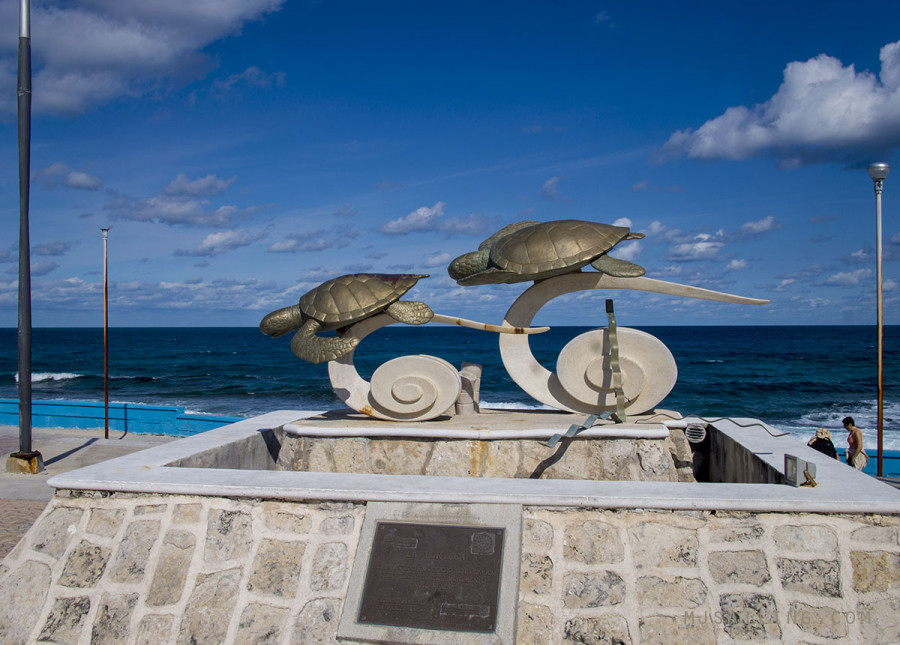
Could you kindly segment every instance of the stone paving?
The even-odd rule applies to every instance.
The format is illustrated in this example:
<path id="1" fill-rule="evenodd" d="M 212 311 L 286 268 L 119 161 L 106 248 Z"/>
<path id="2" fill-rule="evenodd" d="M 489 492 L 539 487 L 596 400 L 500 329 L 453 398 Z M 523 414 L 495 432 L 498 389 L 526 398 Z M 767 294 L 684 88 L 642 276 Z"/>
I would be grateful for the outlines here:
<path id="1" fill-rule="evenodd" d="M 44 509 L 46 505 L 45 501 L 0 499 L 0 558 L 5 557 L 28 530 Z"/>

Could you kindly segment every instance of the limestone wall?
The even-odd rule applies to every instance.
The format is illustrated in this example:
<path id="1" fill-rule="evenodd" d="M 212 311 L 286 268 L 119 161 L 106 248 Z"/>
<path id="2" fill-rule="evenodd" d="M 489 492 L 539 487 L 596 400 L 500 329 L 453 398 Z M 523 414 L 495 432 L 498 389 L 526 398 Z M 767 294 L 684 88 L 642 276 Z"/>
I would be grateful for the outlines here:
<path id="1" fill-rule="evenodd" d="M 333 438 L 284 436 L 279 454 L 277 469 L 304 471 L 471 477 L 527 478 L 540 467 L 543 479 L 577 479 L 611 481 L 693 481 L 691 450 L 682 430 L 672 430 L 666 439 L 577 439 L 548 448 L 545 440 L 491 440 L 379 439 L 364 437 Z"/>
<path id="2" fill-rule="evenodd" d="M 518 643 L 709 643 L 738 641 L 894 643 L 900 641 L 900 516 L 868 515 L 616 511 L 526 507 L 523 520 L 523 547 L 518 624 Z M 0 643 L 34 642 L 91 643 L 333 643 L 365 510 L 365 504 L 304 503 L 165 495 L 59 493 L 16 549 L 0 565 Z"/>

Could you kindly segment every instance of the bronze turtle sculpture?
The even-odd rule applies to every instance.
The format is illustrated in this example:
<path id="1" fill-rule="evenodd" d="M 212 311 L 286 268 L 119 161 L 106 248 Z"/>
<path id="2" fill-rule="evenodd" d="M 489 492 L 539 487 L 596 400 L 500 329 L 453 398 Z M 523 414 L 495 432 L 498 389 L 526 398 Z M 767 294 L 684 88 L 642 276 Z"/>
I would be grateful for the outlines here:
<path id="1" fill-rule="evenodd" d="M 421 278 L 430 277 L 426 274 L 367 274 L 362 273 L 341 276 L 327 281 L 304 294 L 297 305 L 276 310 L 265 316 L 260 324 L 260 330 L 265 334 L 277 337 L 298 329 L 291 343 L 291 349 L 299 358 L 314 363 L 335 360 L 353 350 L 359 341 L 356 337 L 319 337 L 316 333 L 342 329 L 371 316 L 384 312 L 399 322 L 410 324 L 424 324 L 431 320 L 434 314 L 424 302 L 398 301 Z"/>
<path id="2" fill-rule="evenodd" d="M 481 243 L 478 250 L 459 256 L 448 267 L 448 274 L 461 285 L 499 284 L 541 280 L 563 274 L 578 271 L 589 263 L 600 272 L 617 277 L 639 277 L 646 272 L 637 264 L 608 256 L 607 252 L 621 241 L 644 238 L 644 234 L 631 232 L 629 228 L 579 220 L 559 220 L 549 222 L 525 221 L 514 223 L 502 229 Z"/>

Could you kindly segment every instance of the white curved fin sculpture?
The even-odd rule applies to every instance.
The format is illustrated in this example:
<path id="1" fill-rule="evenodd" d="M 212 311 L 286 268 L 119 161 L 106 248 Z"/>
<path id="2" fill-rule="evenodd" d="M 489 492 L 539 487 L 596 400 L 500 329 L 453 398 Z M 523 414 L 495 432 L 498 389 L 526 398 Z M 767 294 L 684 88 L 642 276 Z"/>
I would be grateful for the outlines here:
<path id="1" fill-rule="evenodd" d="M 609 367 L 607 330 L 599 329 L 581 335 L 570 342 L 560 354 L 555 372 L 548 371 L 532 354 L 527 336 L 501 335 L 499 341 L 502 360 L 509 375 L 521 388 L 538 401 L 555 408 L 573 412 L 597 413 L 615 410 L 615 393 L 611 386 L 611 371 Z M 590 272 L 576 272 L 537 282 L 520 295 L 507 312 L 504 324 L 515 327 L 529 327 L 539 309 L 552 299 L 573 292 L 597 289 L 631 289 L 687 297 L 743 304 L 764 304 L 769 301 L 750 298 L 642 277 L 622 278 Z M 624 327 L 618 327 L 619 352 L 627 414 L 639 414 L 652 409 L 674 388 L 677 377 L 677 367 L 671 354 L 662 342 L 646 333 Z"/>

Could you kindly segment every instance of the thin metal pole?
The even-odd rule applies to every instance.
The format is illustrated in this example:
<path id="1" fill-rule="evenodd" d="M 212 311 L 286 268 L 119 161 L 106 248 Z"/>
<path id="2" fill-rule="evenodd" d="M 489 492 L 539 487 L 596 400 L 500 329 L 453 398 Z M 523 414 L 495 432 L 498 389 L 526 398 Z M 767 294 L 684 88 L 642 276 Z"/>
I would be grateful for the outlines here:
<path id="1" fill-rule="evenodd" d="M 876 185 L 876 215 L 877 223 L 876 228 L 877 260 L 877 349 L 878 353 L 877 376 L 877 387 L 878 391 L 877 404 L 877 473 L 878 477 L 883 477 L 883 295 L 882 224 L 881 199 L 883 182 L 879 181 Z"/>
<path id="2" fill-rule="evenodd" d="M 29 218 L 31 112 L 31 56 L 30 33 L 30 0 L 20 0 L 20 27 L 18 45 L 18 70 L 17 93 L 20 215 L 18 285 L 18 342 L 19 452 L 32 453 L 32 426 L 31 349 L 32 339 Z"/>
<path id="3" fill-rule="evenodd" d="M 882 163 L 869 165 L 869 175 L 873 180 L 876 199 L 876 253 L 877 309 L 877 410 L 877 476 L 883 477 L 883 286 L 882 229 L 882 210 L 881 203 L 884 180 L 887 176 L 890 169 L 889 165 Z"/>
<path id="4" fill-rule="evenodd" d="M 109 393 L 108 382 L 109 378 L 108 355 L 108 273 L 107 250 L 108 228 L 102 228 L 103 245 L 103 273 L 104 295 L 104 305 L 103 309 L 104 317 L 104 330 L 103 334 L 104 348 L 104 420 L 105 438 L 109 439 Z"/>

